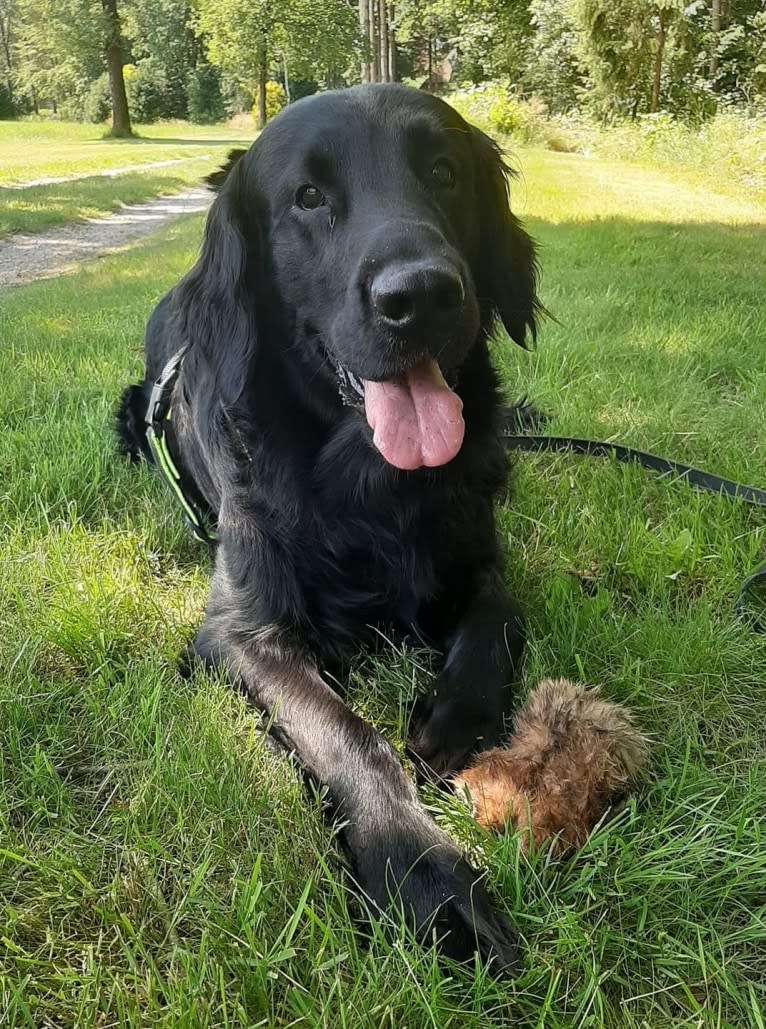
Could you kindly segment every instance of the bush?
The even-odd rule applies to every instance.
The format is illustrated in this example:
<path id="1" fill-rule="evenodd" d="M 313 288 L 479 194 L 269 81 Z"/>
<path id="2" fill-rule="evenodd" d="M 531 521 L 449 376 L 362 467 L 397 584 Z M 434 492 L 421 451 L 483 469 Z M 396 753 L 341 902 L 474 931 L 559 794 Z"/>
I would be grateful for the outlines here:
<path id="1" fill-rule="evenodd" d="M 127 65 L 123 68 L 129 109 L 132 117 L 136 122 L 148 124 L 162 118 L 174 116 L 173 106 L 169 96 L 167 77 L 164 67 L 153 58 L 146 58 L 133 65 Z"/>
<path id="2" fill-rule="evenodd" d="M 290 93 L 292 101 L 294 101 L 314 94 L 318 91 L 319 87 L 318 83 L 314 80 L 308 79 L 294 79 L 290 81 Z"/>
<path id="3" fill-rule="evenodd" d="M 266 84 L 266 114 L 267 120 L 275 116 L 286 105 L 287 101 L 286 93 L 283 86 L 279 83 L 275 81 L 268 81 Z M 258 121 L 258 101 L 256 96 L 252 109 L 252 113 L 255 120 Z"/>
<path id="4" fill-rule="evenodd" d="M 83 118 L 87 121 L 98 124 L 107 120 L 111 113 L 111 94 L 108 74 L 104 73 L 91 83 L 85 98 L 83 106 Z"/>
<path id="5" fill-rule="evenodd" d="M 483 85 L 459 90 L 445 97 L 466 119 L 490 133 L 508 135 L 519 142 L 541 144 L 556 150 L 570 150 L 567 140 L 556 124 L 547 117 L 547 110 L 544 104 L 536 98 L 522 99 L 515 95 L 507 83 L 488 83 Z"/>
<path id="6" fill-rule="evenodd" d="M 221 87 L 221 78 L 219 70 L 210 64 L 201 64 L 190 72 L 187 80 L 186 89 L 188 112 L 189 119 L 193 122 L 201 124 L 209 124 L 224 120 L 226 113 Z"/>

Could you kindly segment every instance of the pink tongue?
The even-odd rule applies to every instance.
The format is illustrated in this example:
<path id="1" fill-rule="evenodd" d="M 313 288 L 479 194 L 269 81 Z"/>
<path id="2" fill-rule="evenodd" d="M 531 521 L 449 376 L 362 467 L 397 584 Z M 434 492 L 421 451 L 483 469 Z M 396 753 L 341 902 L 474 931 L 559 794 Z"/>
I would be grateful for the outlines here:
<path id="1" fill-rule="evenodd" d="M 367 420 L 374 433 L 373 443 L 389 463 L 403 470 L 413 470 L 423 466 L 433 467 L 445 464 L 454 458 L 462 445 L 465 427 L 462 415 L 462 401 L 448 386 L 435 360 L 429 358 L 396 380 L 380 382 L 364 381 L 364 401 Z"/>

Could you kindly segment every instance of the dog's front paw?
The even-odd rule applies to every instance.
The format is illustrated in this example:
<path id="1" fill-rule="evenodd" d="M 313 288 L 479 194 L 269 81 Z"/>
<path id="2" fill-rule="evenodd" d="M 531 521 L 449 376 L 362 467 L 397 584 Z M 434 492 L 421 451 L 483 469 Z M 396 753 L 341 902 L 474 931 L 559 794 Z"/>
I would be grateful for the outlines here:
<path id="1" fill-rule="evenodd" d="M 512 975 L 517 965 L 517 935 L 509 921 L 496 910 L 481 880 L 481 874 L 471 867 L 454 844 L 420 808 L 409 804 L 388 823 L 362 833 L 354 832 L 348 842 L 357 885 L 376 909 L 399 915 L 424 943 L 434 942 L 443 954 L 458 961 L 470 961 L 477 952 L 497 977 Z"/>
<path id="2" fill-rule="evenodd" d="M 438 684 L 416 703 L 411 721 L 410 746 L 414 752 L 436 775 L 441 776 L 463 769 L 476 752 L 495 746 L 500 741 L 503 731 L 503 712 L 484 702 L 478 704 L 471 698 L 448 690 L 440 691 Z"/>

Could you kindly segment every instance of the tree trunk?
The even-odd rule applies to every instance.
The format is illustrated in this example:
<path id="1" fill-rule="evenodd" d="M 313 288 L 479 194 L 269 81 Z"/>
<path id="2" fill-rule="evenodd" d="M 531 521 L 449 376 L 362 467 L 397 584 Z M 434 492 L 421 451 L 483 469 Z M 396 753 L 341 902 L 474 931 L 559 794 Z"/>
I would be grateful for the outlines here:
<path id="1" fill-rule="evenodd" d="M 11 27 L 11 15 L 9 14 L 6 21 L 0 17 L 0 38 L 2 41 L 6 67 L 6 75 L 9 98 L 12 102 L 14 95 L 14 90 L 12 60 L 12 56 L 10 47 Z"/>
<path id="2" fill-rule="evenodd" d="M 287 57 L 285 52 L 283 51 L 282 55 L 283 61 L 283 65 L 284 83 L 287 104 L 291 104 L 291 96 L 288 70 Z"/>
<path id="3" fill-rule="evenodd" d="M 360 33 L 363 43 L 363 49 L 361 65 L 361 80 L 364 85 L 371 81 L 371 70 L 368 51 L 370 35 L 370 17 L 369 0 L 359 0 L 358 8 L 359 10 L 359 21 Z"/>
<path id="4" fill-rule="evenodd" d="M 380 54 L 378 29 L 377 6 L 377 0 L 369 0 L 369 38 L 371 59 L 370 82 L 374 83 L 380 81 L 380 74 L 379 60 Z"/>
<path id="5" fill-rule="evenodd" d="M 722 4 L 721 0 L 712 0 L 711 15 L 711 26 L 713 35 L 711 47 L 710 66 L 709 74 L 712 81 L 715 82 L 719 68 L 719 60 L 718 49 L 720 38 L 722 19 Z"/>
<path id="6" fill-rule="evenodd" d="M 661 79 L 666 38 L 666 27 L 667 11 L 664 9 L 659 9 L 659 24 L 657 34 L 657 48 L 655 58 L 654 72 L 650 107 L 650 111 L 653 113 L 659 110 Z"/>
<path id="7" fill-rule="evenodd" d="M 392 82 L 396 82 L 396 47 L 395 24 L 395 7 L 393 1 L 389 0 L 388 8 L 389 18 L 388 53 L 388 81 Z"/>
<path id="8" fill-rule="evenodd" d="M 120 23 L 116 0 L 101 0 L 106 25 L 105 40 L 105 55 L 110 84 L 112 107 L 112 126 L 111 135 L 118 138 L 128 137 L 132 135 L 132 131 L 124 80 Z"/>
<path id="9" fill-rule="evenodd" d="M 258 54 L 258 72 L 257 95 L 258 110 L 257 127 L 261 130 L 265 127 L 267 118 L 266 103 L 267 59 L 267 41 L 264 33 Z"/>
<path id="10" fill-rule="evenodd" d="M 388 13 L 386 0 L 379 0 L 379 37 L 380 59 L 380 81 L 385 82 L 389 81 L 388 27 Z"/>

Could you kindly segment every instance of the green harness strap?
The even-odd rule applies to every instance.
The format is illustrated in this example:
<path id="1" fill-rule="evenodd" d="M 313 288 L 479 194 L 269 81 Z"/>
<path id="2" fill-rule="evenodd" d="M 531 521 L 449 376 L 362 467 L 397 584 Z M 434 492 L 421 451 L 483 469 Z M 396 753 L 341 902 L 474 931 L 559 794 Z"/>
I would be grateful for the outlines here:
<path id="1" fill-rule="evenodd" d="M 180 506 L 188 526 L 196 539 L 211 546 L 219 539 L 215 530 L 209 525 L 209 521 L 185 491 L 182 476 L 172 457 L 167 439 L 166 426 L 171 420 L 171 406 L 172 394 L 185 356 L 188 350 L 188 343 L 168 361 L 152 389 L 146 415 L 146 437 L 157 467 L 163 480 Z"/>

